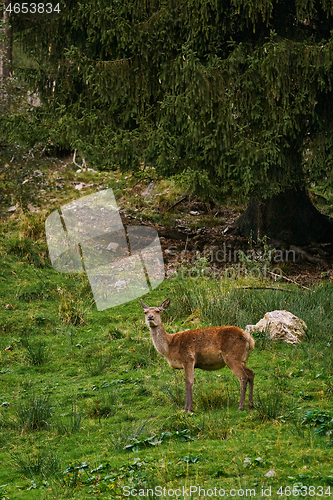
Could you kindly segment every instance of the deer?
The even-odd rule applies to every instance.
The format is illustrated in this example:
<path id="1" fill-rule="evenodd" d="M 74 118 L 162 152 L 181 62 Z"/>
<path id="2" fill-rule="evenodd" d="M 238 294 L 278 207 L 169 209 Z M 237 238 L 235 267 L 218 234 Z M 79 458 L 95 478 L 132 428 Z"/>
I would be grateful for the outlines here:
<path id="1" fill-rule="evenodd" d="M 240 328 L 235 326 L 222 326 L 202 328 L 182 331 L 170 335 L 166 332 L 162 323 L 161 312 L 167 309 L 170 304 L 170 297 L 158 307 L 149 307 L 140 300 L 145 314 L 145 322 L 149 329 L 155 349 L 165 358 L 170 366 L 175 369 L 184 369 L 185 375 L 186 398 L 184 411 L 189 413 L 193 412 L 193 401 L 192 392 L 195 368 L 210 371 L 219 370 L 227 365 L 239 380 L 241 391 L 238 411 L 244 410 L 245 399 L 247 384 L 249 385 L 248 409 L 252 409 L 253 403 L 254 372 L 246 366 L 247 359 L 255 344 L 254 339 Z"/>

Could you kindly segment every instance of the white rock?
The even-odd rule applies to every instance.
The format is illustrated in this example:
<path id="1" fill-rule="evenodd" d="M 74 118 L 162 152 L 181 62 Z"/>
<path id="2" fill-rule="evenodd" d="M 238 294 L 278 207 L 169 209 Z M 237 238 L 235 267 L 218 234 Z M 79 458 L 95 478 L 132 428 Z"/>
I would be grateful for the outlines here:
<path id="1" fill-rule="evenodd" d="M 267 312 L 264 317 L 255 325 L 246 325 L 245 331 L 249 333 L 259 332 L 268 333 L 271 340 L 281 340 L 287 343 L 295 344 L 300 343 L 305 336 L 305 330 L 308 328 L 305 322 L 286 310 L 276 310 L 271 312 Z"/>

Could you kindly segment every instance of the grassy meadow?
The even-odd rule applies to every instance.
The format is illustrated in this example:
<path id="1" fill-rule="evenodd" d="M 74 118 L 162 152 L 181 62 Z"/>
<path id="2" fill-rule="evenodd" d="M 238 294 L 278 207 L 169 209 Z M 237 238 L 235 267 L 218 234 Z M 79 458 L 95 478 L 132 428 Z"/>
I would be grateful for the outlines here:
<path id="1" fill-rule="evenodd" d="M 248 366 L 255 371 L 254 410 L 237 412 L 240 391 L 238 380 L 228 368 L 212 373 L 195 370 L 194 414 L 184 414 L 185 388 L 183 372 L 172 370 L 167 363 L 154 349 L 139 300 L 98 313 L 86 274 L 65 275 L 57 272 L 51 267 L 43 234 L 43 213 L 19 218 L 9 218 L 1 224 L 0 277 L 0 499 L 109 499 L 151 495 L 175 498 L 198 498 L 219 497 L 230 498 L 259 497 L 282 498 L 299 496 L 328 498 L 333 495 L 332 449 L 333 445 L 333 284 L 323 281 L 307 291 L 294 285 L 278 284 L 285 291 L 243 289 L 239 286 L 252 284 L 245 280 L 182 279 L 173 277 L 142 298 L 149 305 L 158 305 L 169 296 L 172 304 L 163 314 L 165 328 L 170 332 L 211 325 L 231 324 L 243 327 L 257 323 L 268 310 L 286 309 L 304 320 L 308 326 L 306 340 L 297 346 L 272 342 L 263 334 L 256 334 L 256 346 L 249 359 Z"/>

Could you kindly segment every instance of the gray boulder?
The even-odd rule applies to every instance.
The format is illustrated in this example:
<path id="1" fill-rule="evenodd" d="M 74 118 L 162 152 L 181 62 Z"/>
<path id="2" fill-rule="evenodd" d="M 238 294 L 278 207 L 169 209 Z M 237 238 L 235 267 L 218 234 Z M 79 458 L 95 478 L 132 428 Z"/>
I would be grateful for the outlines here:
<path id="1" fill-rule="evenodd" d="M 267 312 L 263 318 L 255 325 L 247 325 L 244 331 L 251 334 L 257 332 L 268 333 L 271 340 L 280 340 L 288 343 L 295 344 L 300 343 L 302 339 L 304 339 L 307 326 L 304 321 L 286 310 L 276 310 L 271 312 Z"/>

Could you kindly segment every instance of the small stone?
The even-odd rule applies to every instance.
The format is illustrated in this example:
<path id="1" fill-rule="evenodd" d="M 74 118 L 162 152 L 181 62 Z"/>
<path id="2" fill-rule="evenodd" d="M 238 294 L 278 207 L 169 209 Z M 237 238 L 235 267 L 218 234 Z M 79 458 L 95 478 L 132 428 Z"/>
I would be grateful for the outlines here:
<path id="1" fill-rule="evenodd" d="M 116 252 L 117 248 L 118 248 L 119 244 L 114 242 L 110 242 L 106 249 L 106 250 Z"/>
<path id="2" fill-rule="evenodd" d="M 7 211 L 9 212 L 13 212 L 18 208 L 19 204 L 20 203 L 16 203 L 16 205 L 14 206 L 9 207 Z"/>

